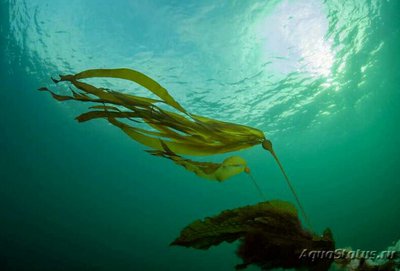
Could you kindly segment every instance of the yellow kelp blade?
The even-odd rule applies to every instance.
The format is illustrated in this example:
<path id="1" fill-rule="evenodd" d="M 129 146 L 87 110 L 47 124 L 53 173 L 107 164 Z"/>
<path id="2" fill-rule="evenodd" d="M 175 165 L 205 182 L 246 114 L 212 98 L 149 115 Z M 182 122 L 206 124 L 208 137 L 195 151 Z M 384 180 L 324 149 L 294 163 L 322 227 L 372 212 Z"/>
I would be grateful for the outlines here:
<path id="1" fill-rule="evenodd" d="M 215 132 L 218 132 L 224 135 L 225 138 L 230 138 L 234 139 L 238 136 L 240 137 L 244 137 L 248 139 L 254 139 L 257 143 L 261 143 L 265 139 L 265 135 L 261 130 L 251 127 L 243 125 L 226 122 L 221 121 L 192 114 L 191 113 L 192 118 L 199 122 L 208 127 Z"/>
<path id="2" fill-rule="evenodd" d="M 184 113 L 187 111 L 168 93 L 168 91 L 155 81 L 149 77 L 142 73 L 134 70 L 123 68 L 119 68 L 117 69 L 93 69 L 84 71 L 74 75 L 70 75 L 60 76 L 62 81 L 69 81 L 73 83 L 77 80 L 81 79 L 106 77 L 113 78 L 123 79 L 131 81 L 141 85 L 152 92 L 163 100 L 167 104 Z"/>
<path id="3" fill-rule="evenodd" d="M 227 158 L 221 163 L 202 162 L 186 159 L 178 155 L 171 151 L 165 143 L 161 141 L 160 143 L 164 149 L 164 151 L 150 150 L 146 151 L 153 155 L 163 157 L 171 160 L 175 163 L 194 173 L 198 176 L 206 179 L 219 181 L 220 182 L 224 181 L 240 173 L 249 171 L 247 167 L 246 161 L 242 158 L 238 156 L 232 156 Z"/>
<path id="4" fill-rule="evenodd" d="M 244 172 L 246 172 L 247 166 L 246 162 L 242 157 L 238 156 L 232 156 L 225 159 L 217 170 L 215 174 L 216 175 L 218 180 L 222 180 L 222 181 L 238 174 Z"/>
<path id="5" fill-rule="evenodd" d="M 186 155 L 199 156 L 211 155 L 235 151 L 253 146 L 252 144 L 244 145 L 245 143 L 234 145 L 226 145 L 219 143 L 212 144 L 205 142 L 201 143 L 189 141 L 189 137 L 184 137 L 180 140 L 165 141 L 168 146 L 174 153 Z M 153 149 L 159 150 L 163 150 L 163 149 L 160 143 L 159 138 L 150 136 L 138 131 L 136 127 L 131 126 L 114 118 L 108 118 L 109 122 L 119 128 L 130 137 L 136 141 L 144 145 Z"/>

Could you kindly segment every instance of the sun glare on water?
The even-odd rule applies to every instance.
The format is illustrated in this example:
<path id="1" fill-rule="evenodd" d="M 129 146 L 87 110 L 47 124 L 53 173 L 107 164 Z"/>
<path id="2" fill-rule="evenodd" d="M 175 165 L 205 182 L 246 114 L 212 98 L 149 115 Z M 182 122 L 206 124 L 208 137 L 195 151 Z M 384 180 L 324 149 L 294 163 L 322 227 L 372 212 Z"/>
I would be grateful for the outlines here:
<path id="1" fill-rule="evenodd" d="M 294 1 L 286 0 L 277 5 L 273 11 L 261 24 L 259 30 L 265 41 L 264 49 L 266 57 L 273 60 L 272 65 L 274 70 L 281 73 L 286 74 L 294 72 L 307 73 L 312 76 L 329 78 L 331 74 L 332 66 L 334 62 L 334 53 L 332 50 L 332 40 L 327 39 L 328 25 L 328 21 L 322 2 L 312 0 Z"/>

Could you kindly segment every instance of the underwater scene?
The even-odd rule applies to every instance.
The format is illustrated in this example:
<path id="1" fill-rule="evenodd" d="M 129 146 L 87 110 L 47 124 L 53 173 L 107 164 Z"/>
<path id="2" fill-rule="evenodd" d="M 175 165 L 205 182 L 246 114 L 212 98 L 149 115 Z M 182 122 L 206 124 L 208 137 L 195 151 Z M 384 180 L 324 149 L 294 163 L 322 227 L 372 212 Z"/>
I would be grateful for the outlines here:
<path id="1" fill-rule="evenodd" d="M 1 58 L 0 177 L 0 270 L 301 270 L 400 271 L 400 0 L 251 0 L 247 1 L 85 0 L 1 0 L 0 5 Z"/>

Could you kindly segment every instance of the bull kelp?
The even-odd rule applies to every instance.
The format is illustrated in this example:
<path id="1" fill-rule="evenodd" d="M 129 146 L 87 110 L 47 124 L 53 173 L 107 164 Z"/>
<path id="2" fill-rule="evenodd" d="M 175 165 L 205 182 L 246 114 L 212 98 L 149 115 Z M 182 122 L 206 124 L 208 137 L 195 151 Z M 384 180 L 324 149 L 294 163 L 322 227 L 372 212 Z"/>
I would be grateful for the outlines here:
<path id="1" fill-rule="evenodd" d="M 169 94 L 167 90 L 154 80 L 141 72 L 131 69 L 122 68 L 118 69 L 91 69 L 72 75 L 61 75 L 59 80 L 53 79 L 54 83 L 68 82 L 78 90 L 71 89 L 71 96 L 57 94 L 45 87 L 38 89 L 44 91 L 49 91 L 56 100 L 61 101 L 71 100 L 96 103 L 101 105 L 92 107 L 91 110 L 78 116 L 77 120 L 81 122 L 101 118 L 105 119 L 113 125 L 119 128 L 130 137 L 136 141 L 154 150 L 165 151 L 165 146 L 174 153 L 180 155 L 186 155 L 201 156 L 219 154 L 241 150 L 261 144 L 263 148 L 271 153 L 283 174 L 307 223 L 310 224 L 303 207 L 282 165 L 272 146 L 271 141 L 267 139 L 261 130 L 248 126 L 216 120 L 190 113 L 185 109 Z M 157 96 L 160 100 L 132 95 L 94 86 L 80 80 L 91 78 L 110 78 L 127 80 L 140 85 Z M 165 104 L 171 107 L 173 111 L 163 109 L 156 104 Z M 225 175 L 227 178 L 240 173 L 237 169 Z M 145 123 L 149 129 L 138 127 L 137 122 Z M 208 175 L 198 174 L 200 176 L 206 177 Z"/>

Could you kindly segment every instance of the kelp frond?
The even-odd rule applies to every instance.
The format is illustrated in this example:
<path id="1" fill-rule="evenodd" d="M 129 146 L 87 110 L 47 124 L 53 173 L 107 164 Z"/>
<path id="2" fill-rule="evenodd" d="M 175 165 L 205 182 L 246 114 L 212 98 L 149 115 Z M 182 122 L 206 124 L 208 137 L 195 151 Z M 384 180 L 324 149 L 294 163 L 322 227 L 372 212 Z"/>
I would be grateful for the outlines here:
<path id="1" fill-rule="evenodd" d="M 249 171 L 246 161 L 242 158 L 238 156 L 232 156 L 227 158 L 221 163 L 201 162 L 188 159 L 182 157 L 178 155 L 171 151 L 165 143 L 161 141 L 164 151 L 154 150 L 150 150 L 146 151 L 153 155 L 163 157 L 171 160 L 175 163 L 183 167 L 189 171 L 193 172 L 200 177 L 211 180 L 215 180 L 221 182 L 226 180 L 233 176 L 234 176 L 243 172 Z"/>
<path id="2" fill-rule="evenodd" d="M 97 106 L 91 107 L 91 111 L 84 113 L 76 118 L 81 122 L 101 118 L 105 119 L 113 125 L 119 128 L 130 137 L 136 141 L 154 150 L 161 152 L 165 151 L 163 144 L 176 155 L 182 155 L 202 156 L 226 153 L 241 150 L 260 144 L 271 153 L 278 164 L 306 220 L 308 219 L 291 183 L 272 147 L 271 141 L 267 140 L 261 130 L 248 126 L 216 120 L 190 113 L 184 108 L 169 94 L 167 90 L 154 80 L 144 74 L 134 70 L 123 68 L 118 69 L 91 69 L 72 75 L 61 75 L 59 80 L 53 79 L 54 83 L 69 82 L 78 90 L 71 90 L 72 95 L 59 95 L 46 88 L 42 88 L 38 90 L 50 92 L 54 99 L 60 101 L 73 100 L 98 104 Z M 156 95 L 159 99 L 154 99 L 132 95 L 97 87 L 81 80 L 90 78 L 113 78 L 126 80 L 136 83 Z M 137 122 L 146 124 L 148 128 L 137 128 Z M 160 107 L 161 103 L 167 105 L 172 109 L 167 110 Z M 175 155 L 175 162 L 179 159 Z M 186 165 L 190 164 L 186 159 Z M 168 157 L 173 160 L 172 156 Z M 182 164 L 184 160 L 180 160 Z"/>

